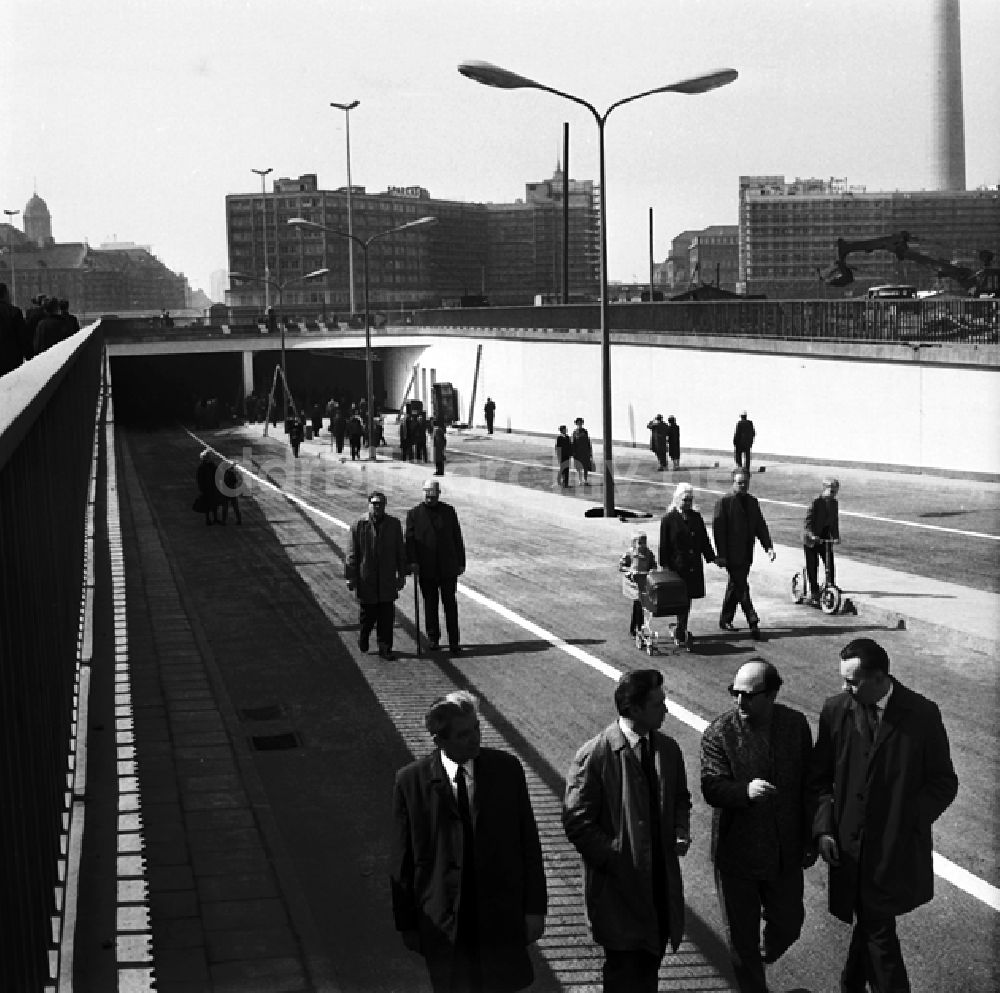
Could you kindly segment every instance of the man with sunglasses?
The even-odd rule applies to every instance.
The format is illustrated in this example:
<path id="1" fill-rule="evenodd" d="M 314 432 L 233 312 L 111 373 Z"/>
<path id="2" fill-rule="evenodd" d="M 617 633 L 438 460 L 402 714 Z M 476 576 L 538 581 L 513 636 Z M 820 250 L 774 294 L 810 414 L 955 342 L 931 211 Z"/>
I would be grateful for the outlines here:
<path id="1" fill-rule="evenodd" d="M 740 993 L 766 993 L 765 965 L 774 962 L 798 939 L 804 920 L 803 871 L 817 860 L 811 844 L 811 828 L 815 802 L 807 786 L 812 740 L 806 716 L 775 701 L 783 681 L 774 665 L 757 656 L 741 666 L 728 689 L 735 705 L 708 725 L 701 740 L 701 790 L 706 801 L 713 809 L 711 852 L 720 907 L 727 929 L 731 959 Z"/>

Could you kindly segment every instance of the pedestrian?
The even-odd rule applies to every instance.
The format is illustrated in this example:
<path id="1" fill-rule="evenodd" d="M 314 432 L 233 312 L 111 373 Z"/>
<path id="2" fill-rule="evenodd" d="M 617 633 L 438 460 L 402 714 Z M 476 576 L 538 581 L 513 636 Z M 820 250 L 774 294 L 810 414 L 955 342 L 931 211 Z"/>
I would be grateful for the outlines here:
<path id="1" fill-rule="evenodd" d="M 38 325 L 45 315 L 45 304 L 47 299 L 46 295 L 41 294 L 31 298 L 31 305 L 25 316 L 25 340 L 30 348 L 32 357 L 35 353 L 34 349 L 35 333 Z"/>
<path id="2" fill-rule="evenodd" d="M 314 438 L 319 439 L 322 431 L 323 417 L 323 407 L 317 400 L 312 404 L 311 411 L 311 424 Z"/>
<path id="3" fill-rule="evenodd" d="M 295 458 L 299 458 L 299 449 L 304 437 L 304 431 L 302 421 L 293 414 L 288 423 L 289 442 L 292 448 Z"/>
<path id="4" fill-rule="evenodd" d="M 21 310 L 10 301 L 6 284 L 0 282 L 0 376 L 15 369 L 32 356 L 32 351 L 27 347 L 28 341 L 26 323 Z"/>
<path id="5" fill-rule="evenodd" d="M 488 396 L 484 408 L 484 413 L 488 434 L 492 435 L 494 432 L 494 422 L 496 405 L 492 398 Z"/>
<path id="6" fill-rule="evenodd" d="M 207 448 L 200 453 L 198 466 L 196 472 L 196 482 L 199 493 L 194 505 L 195 509 L 203 512 L 205 516 L 205 525 L 220 523 L 219 514 L 219 507 L 222 501 L 216 478 L 218 463 L 211 449 Z"/>
<path id="7" fill-rule="evenodd" d="M 59 306 L 60 318 L 64 324 L 64 337 L 67 337 L 80 331 L 80 324 L 78 318 L 74 314 L 70 312 L 68 299 L 59 299 Z"/>
<path id="8" fill-rule="evenodd" d="M 394 785 L 390 877 L 394 922 L 406 947 L 424 956 L 433 993 L 512 993 L 530 986 L 535 975 L 526 947 L 544 934 L 547 896 L 541 846 L 522 765 L 515 756 L 482 745 L 476 698 L 466 690 L 455 690 L 431 703 L 424 724 L 435 745 L 433 752 L 397 771 Z"/>
<path id="9" fill-rule="evenodd" d="M 565 833 L 584 860 L 586 911 L 594 940 L 604 948 L 603 993 L 656 993 L 658 969 L 668 945 L 676 952 L 684 932 L 684 898 L 679 859 L 690 847 L 690 802 L 683 757 L 675 739 L 659 731 L 666 714 L 662 673 L 652 668 L 628 671 L 619 679 L 614 695 L 619 718 L 578 750 L 567 773 L 562 817 Z"/>
<path id="10" fill-rule="evenodd" d="M 840 544 L 838 495 L 840 487 L 839 479 L 829 477 L 823 480 L 821 494 L 811 502 L 805 518 L 803 540 L 807 577 L 811 600 L 814 606 L 820 606 L 820 589 L 817 579 L 819 556 L 824 555 L 827 584 L 833 584 L 836 579 L 832 544 Z"/>
<path id="11" fill-rule="evenodd" d="M 68 336 L 68 325 L 60 318 L 59 301 L 55 298 L 48 298 L 44 304 L 43 315 L 35 327 L 34 338 L 32 345 L 33 355 L 38 355 L 63 339 Z"/>
<path id="12" fill-rule="evenodd" d="M 694 505 L 694 489 L 690 483 L 682 482 L 677 485 L 666 514 L 661 518 L 658 551 L 660 567 L 674 571 L 684 582 L 689 601 L 705 597 L 705 583 L 702 562 L 718 562 L 702 516 Z M 689 638 L 688 623 L 691 603 L 685 608 L 678 610 L 674 638 L 676 645 L 685 645 Z"/>
<path id="13" fill-rule="evenodd" d="M 411 572 L 416 576 L 424 600 L 426 633 L 431 651 L 439 649 L 441 633 L 438 611 L 439 598 L 443 607 L 450 651 L 457 655 L 461 650 L 456 594 L 458 577 L 465 573 L 466 555 L 462 532 L 456 511 L 452 506 L 440 500 L 440 483 L 435 479 L 428 479 L 423 486 L 423 500 L 409 511 L 406 518 L 406 550 Z"/>
<path id="14" fill-rule="evenodd" d="M 345 576 L 349 590 L 355 590 L 359 605 L 359 650 L 365 654 L 369 649 L 371 631 L 375 629 L 379 656 L 388 662 L 393 659 L 394 604 L 405 583 L 408 572 L 400 520 L 386 513 L 387 498 L 382 491 L 374 490 L 369 495 L 368 515 L 359 519 L 351 526 L 350 550 L 345 563 Z"/>
<path id="15" fill-rule="evenodd" d="M 573 443 L 567 432 L 567 425 L 560 425 L 555 441 L 558 485 L 562 488 L 569 488 L 569 472 L 573 454 Z"/>
<path id="16" fill-rule="evenodd" d="M 439 418 L 434 420 L 434 425 L 432 437 L 433 458 L 435 467 L 434 475 L 440 476 L 444 474 L 446 457 L 445 453 L 447 445 L 446 431 L 442 420 Z M 424 448 L 424 459 L 426 462 L 426 448 Z M 426 433 L 424 433 L 424 444 L 426 444 Z"/>
<path id="17" fill-rule="evenodd" d="M 680 431 L 674 415 L 669 415 L 667 421 L 667 455 L 671 462 L 672 469 L 676 471 L 680 468 L 679 464 L 680 456 Z"/>
<path id="18" fill-rule="evenodd" d="M 576 426 L 572 436 L 573 454 L 578 483 L 586 486 L 590 486 L 588 475 L 590 471 L 595 471 L 591 441 L 582 417 L 577 417 L 574 422 Z"/>
<path id="19" fill-rule="evenodd" d="M 244 482 L 241 470 L 235 461 L 229 460 L 226 464 L 223 474 L 223 485 L 220 490 L 222 513 L 222 524 L 227 524 L 229 509 L 233 508 L 237 525 L 242 525 L 242 517 L 238 497 L 244 493 Z"/>
<path id="20" fill-rule="evenodd" d="M 739 668 L 729 690 L 735 705 L 709 724 L 701 740 L 701 788 L 705 801 L 713 808 L 711 854 L 720 908 L 726 931 L 739 993 L 767 993 L 765 966 L 777 961 L 799 937 L 804 920 L 804 870 L 815 863 L 817 856 L 812 840 L 812 819 L 816 808 L 808 784 L 812 739 L 808 722 L 802 713 L 775 701 L 783 681 L 776 666 L 756 656 Z"/>
<path id="21" fill-rule="evenodd" d="M 331 430 L 333 434 L 337 453 L 342 455 L 347 428 L 347 418 L 345 417 L 342 404 L 336 404 L 333 411 L 331 422 Z"/>
<path id="22" fill-rule="evenodd" d="M 813 830 L 820 854 L 829 867 L 828 906 L 832 915 L 854 927 L 839 987 L 845 993 L 863 993 L 867 985 L 885 993 L 911 990 L 896 930 L 896 918 L 933 899 L 932 825 L 957 796 L 958 781 L 950 756 L 949 741 L 938 706 L 891 677 L 888 652 L 871 638 L 856 638 L 840 651 L 841 692 L 824 701 L 811 764 L 811 787 L 817 791 L 818 804 Z"/>
<path id="23" fill-rule="evenodd" d="M 629 632 L 633 637 L 644 622 L 642 606 L 638 593 L 644 588 L 647 574 L 656 568 L 656 557 L 648 546 L 646 534 L 640 532 L 633 537 L 629 549 L 621 557 L 619 563 L 619 572 L 625 572 L 635 588 L 635 597 L 632 602 L 632 608 Z"/>
<path id="24" fill-rule="evenodd" d="M 429 430 L 426 414 L 421 410 L 413 415 L 413 456 L 415 461 L 428 462 L 427 437 Z"/>
<path id="25" fill-rule="evenodd" d="M 717 501 L 713 518 L 713 532 L 718 559 L 726 567 L 728 579 L 719 619 L 720 630 L 735 631 L 733 621 L 737 604 L 741 607 L 749 624 L 751 636 L 756 640 L 762 640 L 758 617 L 752 602 L 749 586 L 749 572 L 752 564 L 755 541 L 759 541 L 773 563 L 776 557 L 766 523 L 757 500 L 748 492 L 749 474 L 744 468 L 732 469 L 732 490 Z"/>
<path id="26" fill-rule="evenodd" d="M 666 470 L 667 448 L 667 425 L 663 419 L 662 414 L 658 414 L 646 425 L 650 432 L 650 448 L 656 456 L 658 463 L 658 471 Z"/>
<path id="27" fill-rule="evenodd" d="M 351 461 L 360 459 L 361 446 L 364 427 L 361 417 L 356 408 L 352 406 L 351 413 L 347 420 L 346 431 L 349 444 Z"/>
<path id="28" fill-rule="evenodd" d="M 751 451 L 755 436 L 755 430 L 753 421 L 748 419 L 747 411 L 743 410 L 735 427 L 733 440 L 735 465 L 744 467 L 747 472 L 750 472 L 751 456 Z"/>

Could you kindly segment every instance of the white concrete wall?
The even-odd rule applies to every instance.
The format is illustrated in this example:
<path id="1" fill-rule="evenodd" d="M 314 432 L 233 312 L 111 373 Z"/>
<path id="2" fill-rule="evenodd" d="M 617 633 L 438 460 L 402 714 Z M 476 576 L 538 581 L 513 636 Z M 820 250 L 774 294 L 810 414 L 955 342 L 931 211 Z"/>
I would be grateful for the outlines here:
<path id="1" fill-rule="evenodd" d="M 903 362 L 621 345 L 612 347 L 612 418 L 616 442 L 648 441 L 647 423 L 656 413 L 675 416 L 681 428 L 681 447 L 725 451 L 730 448 L 734 424 L 745 407 L 758 432 L 754 450 L 768 455 L 1000 475 L 1000 370 Z M 484 339 L 473 424 L 484 424 L 482 406 L 488 394 L 497 403 L 496 428 L 551 433 L 582 415 L 594 441 L 601 436 L 600 353 L 598 345 L 569 342 L 533 342 Z M 400 400 L 415 363 L 427 372 L 427 381 L 450 381 L 459 393 L 462 418 L 468 418 L 478 340 L 441 337 L 413 343 L 413 339 L 380 342 L 408 347 L 383 351 L 390 403 Z"/>

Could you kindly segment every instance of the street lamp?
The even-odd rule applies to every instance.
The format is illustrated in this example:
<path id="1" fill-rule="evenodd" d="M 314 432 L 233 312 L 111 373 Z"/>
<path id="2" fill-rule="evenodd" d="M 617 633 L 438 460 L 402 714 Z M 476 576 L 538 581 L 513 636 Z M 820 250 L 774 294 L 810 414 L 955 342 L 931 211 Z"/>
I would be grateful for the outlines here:
<path id="1" fill-rule="evenodd" d="M 348 235 L 353 238 L 353 214 L 349 123 L 350 119 L 350 111 L 357 107 L 360 101 L 356 99 L 346 104 L 331 102 L 330 106 L 345 111 L 346 136 L 347 180 L 348 226 Z M 355 294 L 353 256 L 353 241 L 348 245 L 349 255 L 349 296 L 351 315 L 355 314 Z"/>
<path id="2" fill-rule="evenodd" d="M 11 277 L 11 290 L 10 301 L 12 305 L 16 304 L 16 272 L 13 246 L 11 234 L 8 232 L 8 253 L 10 257 Z M 20 214 L 20 210 L 12 210 L 4 209 L 3 213 L 10 219 L 8 222 L 13 228 L 13 217 Z"/>
<path id="3" fill-rule="evenodd" d="M 396 233 L 437 224 L 437 217 L 426 216 L 383 231 L 377 232 L 366 239 L 299 217 L 289 219 L 287 223 L 293 227 L 315 229 L 349 239 L 360 246 L 363 252 L 364 280 L 364 306 L 366 365 L 367 415 L 367 425 L 369 445 L 369 460 L 376 460 L 376 442 L 373 431 L 373 374 L 369 306 L 369 247 L 376 240 Z"/>
<path id="4" fill-rule="evenodd" d="M 265 314 L 270 305 L 269 290 L 270 278 L 268 254 L 266 196 L 265 177 L 272 172 L 272 167 L 262 170 L 254 169 L 250 170 L 261 177 L 262 193 L 262 220 L 264 263 L 264 276 L 263 280 L 265 293 Z"/>
<path id="5" fill-rule="evenodd" d="M 282 389 L 284 416 L 283 420 L 287 427 L 288 415 L 288 401 L 289 393 L 286 369 L 285 336 L 285 326 L 282 312 L 282 294 L 284 289 L 293 283 L 320 277 L 328 273 L 330 269 L 322 268 L 303 275 L 292 277 L 282 282 L 271 281 L 252 274 L 237 272 L 229 272 L 228 276 L 233 279 L 253 282 L 264 283 L 266 293 L 269 287 L 273 287 L 277 290 L 278 308 L 278 317 L 281 333 L 281 342 L 280 363 L 282 375 Z"/>
<path id="6" fill-rule="evenodd" d="M 738 72 L 731 68 L 717 70 L 644 91 L 616 101 L 602 114 L 586 100 L 489 63 L 480 61 L 467 61 L 458 66 L 458 72 L 477 82 L 502 89 L 531 88 L 541 90 L 569 100 L 586 108 L 592 113 L 598 126 L 599 148 L 599 184 L 601 193 L 599 207 L 601 308 L 602 426 L 604 457 L 604 516 L 615 515 L 612 429 L 609 309 L 608 290 L 604 128 L 608 117 L 617 107 L 656 93 L 673 92 L 694 95 L 729 84 L 737 78 Z"/>

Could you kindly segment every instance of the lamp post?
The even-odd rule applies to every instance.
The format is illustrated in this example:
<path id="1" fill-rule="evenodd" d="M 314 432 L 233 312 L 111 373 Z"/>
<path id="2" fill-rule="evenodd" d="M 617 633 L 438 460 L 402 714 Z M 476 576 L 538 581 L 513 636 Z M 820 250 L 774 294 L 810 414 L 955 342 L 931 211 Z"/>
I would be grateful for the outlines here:
<path id="1" fill-rule="evenodd" d="M 601 304 L 600 311 L 601 338 L 602 410 L 604 501 L 604 514 L 606 518 L 615 515 L 611 389 L 609 309 L 608 293 L 605 158 L 604 130 L 607 119 L 615 108 L 653 94 L 671 92 L 695 95 L 728 84 L 737 78 L 739 72 L 730 68 L 712 71 L 625 97 L 611 104 L 603 114 L 586 100 L 486 62 L 466 61 L 457 68 L 460 73 L 476 82 L 503 89 L 538 89 L 569 100 L 582 106 L 591 112 L 598 126 L 599 150 L 599 180 L 600 192 L 599 211 Z"/>
<path id="2" fill-rule="evenodd" d="M 10 301 L 12 305 L 16 304 L 16 271 L 14 253 L 12 239 L 8 232 L 8 253 L 10 258 L 11 276 L 11 290 Z M 20 214 L 20 210 L 12 210 L 4 209 L 3 213 L 11 220 L 7 221 L 13 226 L 13 219 L 16 215 Z"/>
<path id="3" fill-rule="evenodd" d="M 264 263 L 264 275 L 263 280 L 265 295 L 265 314 L 270 306 L 269 288 L 270 282 L 270 276 L 268 254 L 265 177 L 272 171 L 272 167 L 263 170 L 251 169 L 254 173 L 259 175 L 261 179 L 262 195 L 262 220 Z"/>
<path id="4" fill-rule="evenodd" d="M 330 106 L 345 111 L 346 137 L 347 185 L 348 217 L 348 234 L 352 240 L 348 245 L 349 257 L 349 296 L 351 316 L 355 314 L 355 292 L 353 258 L 353 214 L 349 123 L 350 119 L 350 111 L 356 108 L 360 101 L 356 99 L 346 104 L 331 102 Z"/>
<path id="5" fill-rule="evenodd" d="M 303 275 L 292 277 L 280 283 L 251 274 L 239 272 L 229 272 L 228 276 L 233 279 L 237 279 L 245 281 L 263 283 L 266 291 L 272 286 L 277 292 L 278 308 L 278 319 L 280 324 L 281 338 L 280 364 L 282 373 L 283 421 L 287 426 L 288 416 L 288 398 L 289 394 L 286 369 L 285 330 L 284 320 L 281 313 L 283 290 L 293 283 L 320 277 L 328 273 L 330 269 L 322 268 Z"/>
<path id="6" fill-rule="evenodd" d="M 288 219 L 287 224 L 300 229 L 307 228 L 327 232 L 350 240 L 361 247 L 363 254 L 364 280 L 364 303 L 367 415 L 367 424 L 369 447 L 369 459 L 373 462 L 376 458 L 376 443 L 373 431 L 373 373 L 369 305 L 369 247 L 375 240 L 400 232 L 407 231 L 436 224 L 438 218 L 429 216 L 417 219 L 389 229 L 377 232 L 366 239 L 299 217 Z"/>

